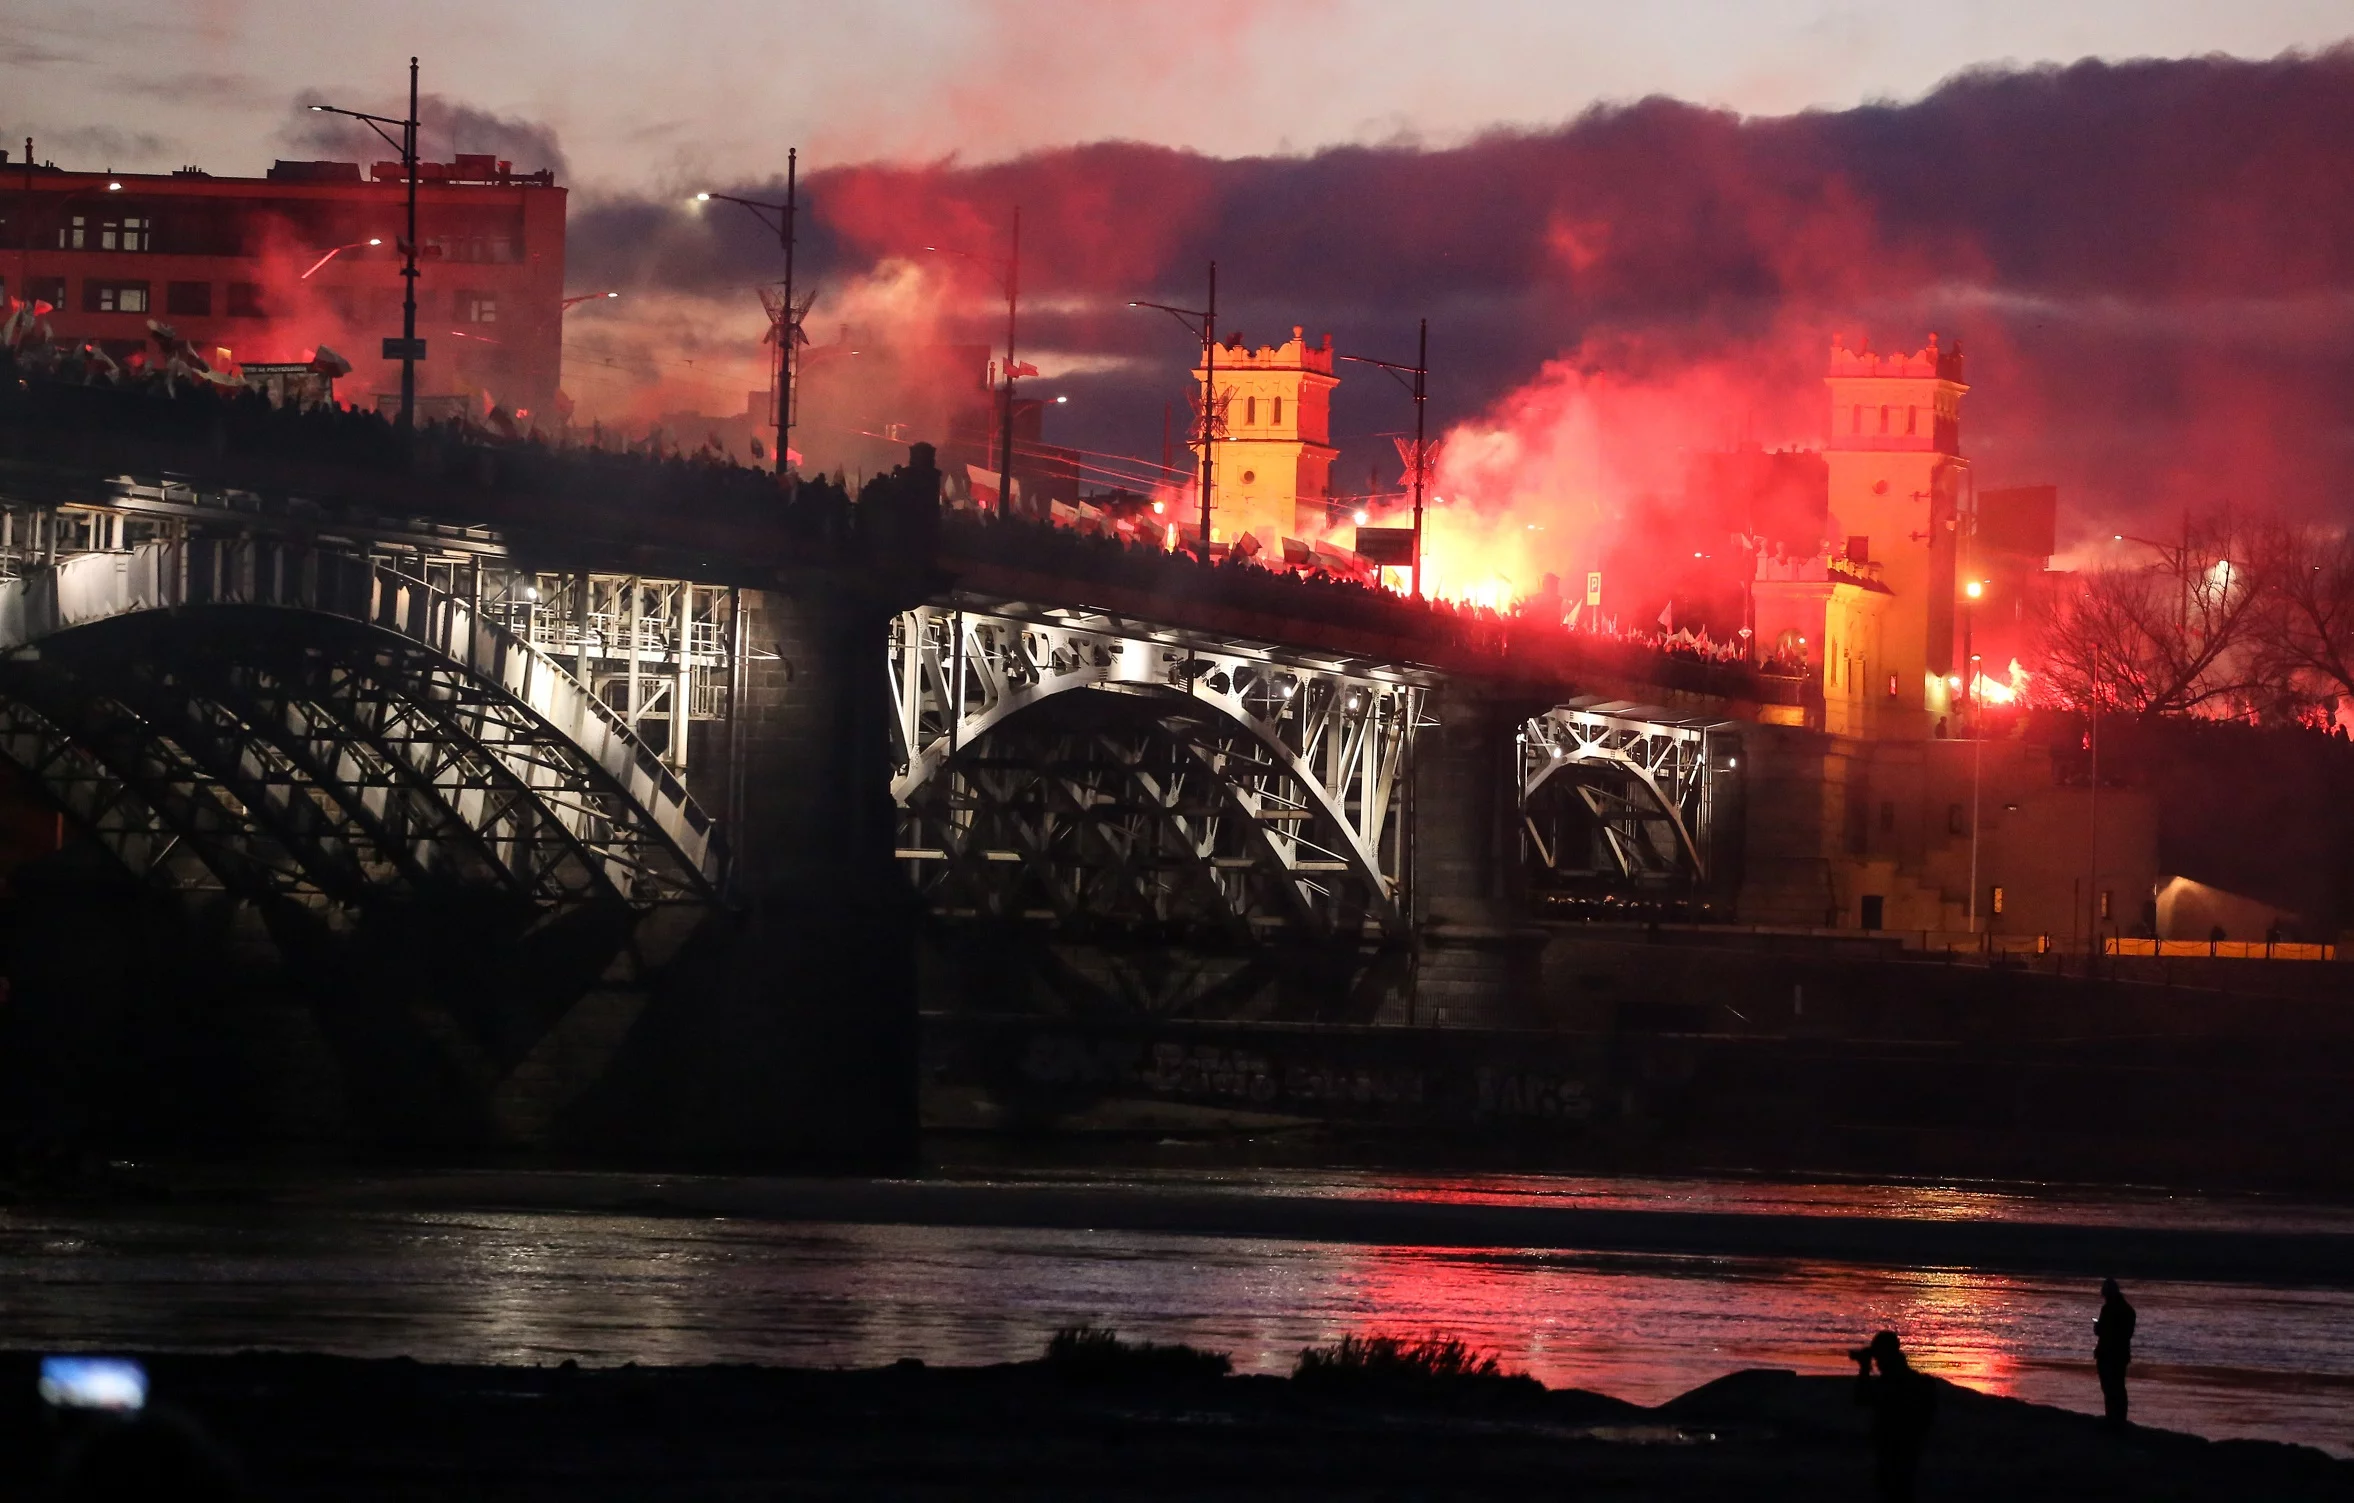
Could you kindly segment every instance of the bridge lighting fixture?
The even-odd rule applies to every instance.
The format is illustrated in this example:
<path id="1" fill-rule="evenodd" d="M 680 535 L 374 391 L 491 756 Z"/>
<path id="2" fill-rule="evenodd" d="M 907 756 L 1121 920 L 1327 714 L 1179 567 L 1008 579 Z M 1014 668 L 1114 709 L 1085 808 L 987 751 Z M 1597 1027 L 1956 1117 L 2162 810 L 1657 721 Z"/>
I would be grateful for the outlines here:
<path id="1" fill-rule="evenodd" d="M 1975 600 L 1981 598 L 1984 592 L 1984 582 L 1974 579 L 1967 582 L 1965 586 L 1965 592 L 1968 598 Z"/>
<path id="2" fill-rule="evenodd" d="M 1067 395 L 1059 395 L 1055 398 L 1056 404 L 1067 404 L 1069 399 Z"/>
<path id="3" fill-rule="evenodd" d="M 109 192 L 121 191 L 122 185 L 119 181 L 110 181 L 107 186 Z"/>

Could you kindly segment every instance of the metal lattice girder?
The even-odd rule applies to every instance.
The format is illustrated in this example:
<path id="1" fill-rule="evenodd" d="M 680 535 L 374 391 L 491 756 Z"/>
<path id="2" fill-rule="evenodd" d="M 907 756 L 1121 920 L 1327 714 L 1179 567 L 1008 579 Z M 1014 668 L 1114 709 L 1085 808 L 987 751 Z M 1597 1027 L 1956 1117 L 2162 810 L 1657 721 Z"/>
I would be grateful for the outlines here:
<path id="1" fill-rule="evenodd" d="M 1523 809 L 1546 783 L 1565 771 L 1579 774 L 1577 791 L 1603 831 L 1622 874 L 1630 877 L 1680 871 L 1697 878 L 1707 875 L 1703 846 L 1709 802 L 1708 727 L 1712 722 L 1679 716 L 1665 709 L 1588 698 L 1560 706 L 1527 720 L 1521 735 Z"/>
<path id="2" fill-rule="evenodd" d="M 199 540 L 152 543 L 124 553 L 86 555 L 0 585 L 0 653 L 18 654 L 100 622 L 192 607 L 256 611 L 238 630 L 260 641 L 292 611 L 324 614 L 347 628 L 318 662 L 324 678 L 304 702 L 316 713 L 280 704 L 244 713 L 218 705 L 217 734 L 248 743 L 234 753 L 215 747 L 248 777 L 290 792 L 320 766 L 319 730 L 344 743 L 331 765 L 383 780 L 405 765 L 404 788 L 429 793 L 523 889 L 541 896 L 611 892 L 635 904 L 706 900 L 714 887 L 720 856 L 710 825 L 677 778 L 605 707 L 544 654 L 474 613 L 468 601 L 360 557 L 260 540 Z M 366 833 L 370 790 L 337 784 L 310 798 L 313 805 L 341 804 L 350 830 Z M 406 857 L 370 835 L 384 869 L 414 871 L 417 842 L 406 841 Z M 307 756 L 295 756 L 299 724 L 309 726 Z M 264 811 L 284 816 L 290 804 L 264 799 Z M 175 617 L 192 626 L 210 610 Z M 304 638 L 333 636 L 305 627 Z"/>
<path id="3" fill-rule="evenodd" d="M 952 814 L 1012 809 L 1005 779 L 1027 780 L 1029 807 L 1069 825 L 1074 809 L 1085 808 L 1098 852 L 1186 853 L 1179 867 L 1212 874 L 1228 920 L 1242 927 L 1303 924 L 1325 930 L 1371 921 L 1391 930 L 1404 926 L 1402 799 L 1408 751 L 1425 692 L 1417 677 L 1397 666 L 1320 659 L 1248 643 L 1208 642 L 1091 612 L 1029 612 L 1017 606 L 923 606 L 894 620 L 889 663 L 897 713 L 894 795 L 906 809 L 947 767 L 973 765 L 946 802 Z M 1075 690 L 1148 698 L 1151 729 L 1096 738 L 1079 778 L 1061 774 L 1052 751 L 1001 747 L 997 730 L 1022 712 Z M 1039 914 L 1102 909 L 1057 901 L 1048 866 L 1056 827 L 1049 822 L 989 851 L 995 863 L 1041 862 Z M 908 831 L 909 861 L 955 861 L 977 833 L 953 827 Z M 1228 874 L 1248 870 L 1272 875 L 1279 900 L 1271 903 L 1250 882 Z M 1162 911 L 1170 895 L 1164 887 L 1113 908 Z M 1134 859 L 1122 856 L 1092 870 L 1134 873 Z M 1111 829 L 1114 818 L 1143 821 L 1125 836 Z"/>
<path id="4" fill-rule="evenodd" d="M 0 754 L 49 790 L 69 816 L 91 833 L 134 875 L 167 889 L 179 891 L 227 890 L 191 840 L 185 839 L 118 774 L 66 731 L 20 701 L 0 696 Z"/>
<path id="5" fill-rule="evenodd" d="M 307 863 L 229 787 L 166 731 L 111 694 L 76 681 L 47 664 L 16 662 L 0 665 L 0 721 L 7 729 L 0 748 L 51 791 L 62 807 L 101 839 L 134 872 L 187 888 L 218 887 L 234 897 L 255 902 L 288 901 L 323 913 L 336 908 L 334 897 L 316 880 L 314 863 Z M 175 856 L 192 853 L 213 879 L 206 882 Z"/>

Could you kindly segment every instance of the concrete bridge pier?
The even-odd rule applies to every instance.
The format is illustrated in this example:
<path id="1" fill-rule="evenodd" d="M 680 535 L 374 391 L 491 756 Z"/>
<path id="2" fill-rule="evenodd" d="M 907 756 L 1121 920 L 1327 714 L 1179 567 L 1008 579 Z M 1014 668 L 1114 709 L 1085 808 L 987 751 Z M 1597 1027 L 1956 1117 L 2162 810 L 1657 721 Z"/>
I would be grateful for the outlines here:
<path id="1" fill-rule="evenodd" d="M 1413 905 L 1415 916 L 1416 974 L 1407 1008 L 1385 1020 L 1423 1025 L 1517 1027 L 1533 1021 L 1543 935 L 1527 922 L 1518 830 L 1519 726 L 1527 708 L 1456 680 L 1433 693 L 1415 748 Z"/>
<path id="2" fill-rule="evenodd" d="M 650 1132 L 657 1141 L 639 1145 L 666 1159 L 847 1171 L 889 1171 L 913 1164 L 918 1142 L 917 960 L 923 909 L 893 863 L 897 812 L 889 788 L 893 710 L 882 664 L 892 617 L 922 597 L 931 550 L 924 536 L 939 489 L 928 446 L 917 445 L 917 462 L 869 489 L 831 565 L 782 570 L 772 586 L 739 590 L 736 647 L 742 658 L 730 718 L 694 747 L 694 783 L 711 808 L 724 810 L 729 857 L 724 912 L 668 982 L 664 1007 L 640 1024 L 629 1073 L 611 1100 L 607 1133 Z"/>

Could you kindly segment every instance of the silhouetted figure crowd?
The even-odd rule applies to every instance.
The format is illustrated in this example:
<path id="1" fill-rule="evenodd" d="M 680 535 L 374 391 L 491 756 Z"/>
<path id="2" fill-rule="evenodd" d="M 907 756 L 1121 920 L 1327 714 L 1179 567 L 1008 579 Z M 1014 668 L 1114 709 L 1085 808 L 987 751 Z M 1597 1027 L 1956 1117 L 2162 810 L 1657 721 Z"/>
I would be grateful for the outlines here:
<path id="1" fill-rule="evenodd" d="M 2135 1308 L 2125 1299 L 2114 1277 L 2105 1279 L 2101 1287 L 2103 1302 L 2095 1323 L 2095 1363 L 2104 1400 L 2105 1419 L 2112 1427 L 2124 1428 L 2128 1423 L 2128 1400 L 2126 1376 L 2137 1319 Z"/>
<path id="2" fill-rule="evenodd" d="M 1876 1333 L 1869 1345 L 1849 1353 L 1859 1366 L 1856 1391 L 1857 1403 L 1871 1411 L 1870 1431 L 1874 1451 L 1877 1497 L 1884 1503 L 1910 1503 L 1922 1453 L 1934 1416 L 1938 1398 L 1937 1381 L 1912 1369 L 1893 1331 Z"/>

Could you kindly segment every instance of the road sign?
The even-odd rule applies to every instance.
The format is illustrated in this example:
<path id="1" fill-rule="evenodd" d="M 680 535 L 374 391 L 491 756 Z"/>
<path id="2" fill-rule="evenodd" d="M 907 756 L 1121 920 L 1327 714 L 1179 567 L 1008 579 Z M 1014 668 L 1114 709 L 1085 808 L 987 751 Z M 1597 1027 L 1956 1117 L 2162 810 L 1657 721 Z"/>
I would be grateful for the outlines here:
<path id="1" fill-rule="evenodd" d="M 385 337 L 382 342 L 382 358 L 386 360 L 425 360 L 427 353 L 427 341 L 423 338 L 406 339 L 399 337 Z"/>
<path id="2" fill-rule="evenodd" d="M 1356 529 L 1355 550 L 1360 556 L 1377 565 L 1396 567 L 1410 567 L 1414 556 L 1414 529 L 1407 528 L 1361 526 Z"/>
<path id="3" fill-rule="evenodd" d="M 1586 603 L 1588 607 L 1598 607 L 1601 600 L 1602 576 L 1601 571 L 1590 571 L 1587 578 Z"/>

